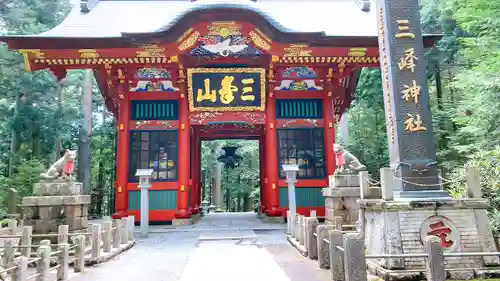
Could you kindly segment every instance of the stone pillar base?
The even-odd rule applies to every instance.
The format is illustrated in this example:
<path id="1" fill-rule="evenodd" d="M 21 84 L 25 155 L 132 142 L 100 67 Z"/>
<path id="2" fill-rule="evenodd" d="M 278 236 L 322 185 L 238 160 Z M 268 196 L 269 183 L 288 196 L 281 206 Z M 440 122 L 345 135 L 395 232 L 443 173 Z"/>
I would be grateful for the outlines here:
<path id="1" fill-rule="evenodd" d="M 193 224 L 193 220 L 192 218 L 189 218 L 185 219 L 173 219 L 172 221 L 172 225 L 175 226 L 180 226 L 189 225 Z"/>
<path id="2" fill-rule="evenodd" d="M 434 235 L 443 237 L 441 242 L 444 252 L 496 252 L 496 247 L 491 230 L 489 229 L 487 213 L 488 201 L 483 199 L 467 198 L 463 199 L 435 200 L 417 200 L 398 201 L 375 199 L 359 200 L 360 208 L 364 211 L 365 229 L 364 236 L 367 255 L 424 253 L 424 247 L 422 242 L 425 236 Z M 486 257 L 479 256 L 475 257 L 446 257 L 445 262 L 446 270 L 459 271 L 490 267 L 500 265 L 499 257 L 491 256 Z M 425 261 L 421 258 L 393 258 L 391 259 L 383 259 L 369 260 L 370 267 L 379 267 L 379 272 L 395 269 L 410 270 L 425 268 Z"/>

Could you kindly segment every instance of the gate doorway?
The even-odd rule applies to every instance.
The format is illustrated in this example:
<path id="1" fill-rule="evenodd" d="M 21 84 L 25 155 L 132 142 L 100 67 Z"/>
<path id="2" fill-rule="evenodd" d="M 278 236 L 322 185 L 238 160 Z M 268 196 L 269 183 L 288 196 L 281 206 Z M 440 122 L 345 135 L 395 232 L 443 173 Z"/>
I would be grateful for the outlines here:
<path id="1" fill-rule="evenodd" d="M 258 211 L 260 204 L 260 179 L 262 178 L 260 167 L 260 144 L 258 139 L 230 139 L 202 140 L 201 145 L 201 154 L 200 165 L 202 177 L 201 188 L 201 200 L 214 208 L 220 212 L 241 212 Z"/>
<path id="2" fill-rule="evenodd" d="M 263 177 L 262 161 L 264 156 L 263 135 L 263 125 L 230 124 L 214 124 L 202 126 L 193 126 L 191 139 L 194 145 L 191 154 L 191 172 L 194 189 L 200 191 L 191 195 L 190 205 L 202 206 L 204 202 L 219 212 L 238 212 L 259 211 L 264 203 L 263 196 L 264 185 L 262 181 Z"/>

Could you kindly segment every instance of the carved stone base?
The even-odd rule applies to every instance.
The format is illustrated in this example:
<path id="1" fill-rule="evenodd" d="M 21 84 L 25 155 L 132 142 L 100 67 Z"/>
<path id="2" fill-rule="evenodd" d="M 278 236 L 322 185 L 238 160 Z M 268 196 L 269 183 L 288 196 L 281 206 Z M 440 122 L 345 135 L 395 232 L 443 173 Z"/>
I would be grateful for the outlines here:
<path id="1" fill-rule="evenodd" d="M 405 201 L 359 200 L 360 208 L 364 212 L 366 253 L 370 255 L 424 253 L 422 241 L 426 235 L 436 235 L 445 234 L 442 244 L 445 252 L 496 252 L 496 248 L 491 231 L 488 225 L 488 219 L 486 209 L 488 205 L 486 200 L 476 199 Z M 447 257 L 445 261 L 446 269 L 481 268 L 500 265 L 499 257 L 478 257 Z M 372 264 L 386 269 L 402 269 L 407 270 L 425 268 L 424 259 L 418 258 L 393 258 L 389 259 L 370 260 Z"/>
<path id="2" fill-rule="evenodd" d="M 33 188 L 33 195 L 38 196 L 53 196 L 74 195 L 78 195 L 82 194 L 83 188 L 81 182 L 68 181 L 60 180 L 54 180 L 52 181 L 41 181 L 40 183 L 36 183 Z"/>
<path id="3" fill-rule="evenodd" d="M 58 180 L 52 181 L 43 181 L 34 185 L 34 193 L 36 196 L 23 197 L 22 202 L 22 216 L 24 225 L 33 226 L 33 234 L 38 234 L 57 233 L 59 225 L 68 225 L 68 229 L 69 233 L 80 232 L 87 232 L 88 224 L 88 206 L 91 201 L 91 195 L 81 195 L 82 191 L 82 184 L 77 182 Z M 57 242 L 56 239 L 52 242 Z"/>

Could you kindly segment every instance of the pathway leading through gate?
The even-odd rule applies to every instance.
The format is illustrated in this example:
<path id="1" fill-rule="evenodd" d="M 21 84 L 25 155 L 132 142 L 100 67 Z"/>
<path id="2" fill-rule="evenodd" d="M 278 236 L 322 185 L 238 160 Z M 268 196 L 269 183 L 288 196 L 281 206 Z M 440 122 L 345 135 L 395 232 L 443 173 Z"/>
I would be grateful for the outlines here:
<path id="1" fill-rule="evenodd" d="M 138 238 L 136 246 L 127 252 L 106 263 L 88 269 L 85 273 L 72 277 L 76 281 L 197 281 L 201 280 L 212 281 L 238 280 L 243 281 L 267 280 L 280 281 L 317 281 L 328 280 L 328 271 L 319 269 L 316 262 L 303 257 L 285 241 L 283 225 L 270 224 L 262 222 L 255 213 L 216 213 L 207 215 L 196 224 L 176 231 L 171 230 L 151 233 L 148 238 L 142 239 Z"/>

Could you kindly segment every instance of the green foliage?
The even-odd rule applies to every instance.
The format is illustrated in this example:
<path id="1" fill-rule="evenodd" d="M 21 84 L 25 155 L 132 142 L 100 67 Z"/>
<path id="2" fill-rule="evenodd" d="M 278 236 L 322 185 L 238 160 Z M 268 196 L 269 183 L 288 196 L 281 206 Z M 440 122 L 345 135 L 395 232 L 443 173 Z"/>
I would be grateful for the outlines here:
<path id="1" fill-rule="evenodd" d="M 230 208 L 234 211 L 243 210 L 244 201 L 247 201 L 247 210 L 258 208 L 259 198 L 259 191 L 258 184 L 260 180 L 259 157 L 259 146 L 257 141 L 245 140 L 216 140 L 202 142 L 202 169 L 208 175 L 213 175 L 215 171 L 215 163 L 217 158 L 223 155 L 222 147 L 227 146 L 240 146 L 236 153 L 243 158 L 237 167 L 233 169 L 229 168 L 223 168 L 222 175 L 222 189 L 226 196 L 229 192 L 230 204 Z M 210 191 L 210 181 L 204 181 L 205 198 L 209 201 Z M 223 201 L 227 203 L 225 196 Z"/>

